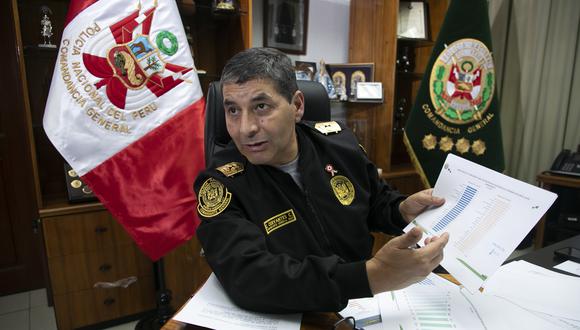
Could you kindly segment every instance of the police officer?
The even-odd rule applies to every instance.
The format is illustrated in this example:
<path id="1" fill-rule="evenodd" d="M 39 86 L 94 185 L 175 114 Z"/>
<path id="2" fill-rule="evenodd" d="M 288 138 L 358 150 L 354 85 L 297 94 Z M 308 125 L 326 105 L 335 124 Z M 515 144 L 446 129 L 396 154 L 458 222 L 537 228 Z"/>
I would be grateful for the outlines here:
<path id="1" fill-rule="evenodd" d="M 243 308 L 263 312 L 339 311 L 346 306 L 348 299 L 366 297 L 385 291 L 400 289 L 423 279 L 441 262 L 448 235 L 427 239 L 424 248 L 414 248 L 423 234 L 416 228 L 389 241 L 373 256 L 371 230 L 401 235 L 402 228 L 429 206 L 441 206 L 445 200 L 431 195 L 431 190 L 422 191 L 406 198 L 386 185 L 378 176 L 376 167 L 371 163 L 351 132 L 337 122 L 317 123 L 300 121 L 304 111 L 304 96 L 298 89 L 292 64 L 287 56 L 275 49 L 253 48 L 237 54 L 225 65 L 221 79 L 226 125 L 232 141 L 228 147 L 215 155 L 210 166 L 196 179 L 195 188 L 199 201 L 197 210 L 202 221 L 196 232 L 209 264 L 231 299 Z"/>

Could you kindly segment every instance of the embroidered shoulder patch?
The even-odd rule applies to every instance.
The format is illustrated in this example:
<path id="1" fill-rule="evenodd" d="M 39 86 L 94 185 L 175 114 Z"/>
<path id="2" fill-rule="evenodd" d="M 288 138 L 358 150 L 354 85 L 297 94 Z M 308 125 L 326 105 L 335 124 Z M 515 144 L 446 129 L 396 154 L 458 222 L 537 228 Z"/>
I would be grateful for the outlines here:
<path id="1" fill-rule="evenodd" d="M 219 214 L 227 208 L 231 200 L 231 194 L 223 184 L 213 178 L 208 178 L 202 185 L 199 191 L 197 211 L 198 210 L 199 214 L 205 217 L 213 217 Z"/>
<path id="2" fill-rule="evenodd" d="M 346 177 L 341 175 L 336 175 L 331 178 L 330 183 L 334 193 L 336 197 L 342 205 L 347 206 L 351 204 L 355 197 L 355 192 L 354 187 L 350 180 Z"/>
<path id="3" fill-rule="evenodd" d="M 333 134 L 338 133 L 342 130 L 339 124 L 335 121 L 330 121 L 328 122 L 324 122 L 316 123 L 315 125 L 315 129 L 319 131 L 321 133 L 325 135 Z"/>
<path id="4" fill-rule="evenodd" d="M 297 220 L 293 210 L 290 209 L 272 217 L 264 221 L 264 227 L 267 234 L 269 234 L 274 231 Z"/>
<path id="5" fill-rule="evenodd" d="M 220 172 L 226 176 L 227 177 L 231 177 L 235 175 L 244 171 L 244 167 L 242 163 L 236 162 L 231 162 L 216 168 L 216 170 Z"/>

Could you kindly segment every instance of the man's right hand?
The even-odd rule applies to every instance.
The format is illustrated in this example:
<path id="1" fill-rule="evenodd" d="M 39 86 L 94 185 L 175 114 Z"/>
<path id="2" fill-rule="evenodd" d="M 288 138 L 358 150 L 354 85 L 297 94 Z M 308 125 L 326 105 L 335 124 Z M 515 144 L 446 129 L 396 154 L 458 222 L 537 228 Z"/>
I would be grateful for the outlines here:
<path id="1" fill-rule="evenodd" d="M 426 245 L 421 248 L 414 248 L 421 238 L 422 234 L 421 230 L 415 227 L 407 233 L 392 239 L 383 246 L 375 255 L 375 256 L 366 262 L 367 275 L 372 293 L 375 294 L 382 292 L 396 290 L 404 288 L 423 279 L 440 263 L 443 258 L 443 249 L 450 238 L 447 232 L 438 237 L 429 238 L 425 240 Z"/>

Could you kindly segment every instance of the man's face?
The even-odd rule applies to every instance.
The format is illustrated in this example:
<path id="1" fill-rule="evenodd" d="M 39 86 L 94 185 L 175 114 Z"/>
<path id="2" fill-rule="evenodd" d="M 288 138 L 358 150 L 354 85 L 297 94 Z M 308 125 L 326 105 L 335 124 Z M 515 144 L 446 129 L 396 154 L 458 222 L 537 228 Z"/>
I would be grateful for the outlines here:
<path id="1" fill-rule="evenodd" d="M 304 109 L 304 100 L 301 92 L 297 90 L 290 103 L 281 95 L 277 92 L 271 80 L 252 80 L 242 84 L 228 83 L 222 86 L 225 114 L 227 129 L 237 148 L 254 165 L 270 165 L 275 166 L 289 163 L 297 157 L 298 147 L 295 130 L 295 123 L 301 120 Z"/>

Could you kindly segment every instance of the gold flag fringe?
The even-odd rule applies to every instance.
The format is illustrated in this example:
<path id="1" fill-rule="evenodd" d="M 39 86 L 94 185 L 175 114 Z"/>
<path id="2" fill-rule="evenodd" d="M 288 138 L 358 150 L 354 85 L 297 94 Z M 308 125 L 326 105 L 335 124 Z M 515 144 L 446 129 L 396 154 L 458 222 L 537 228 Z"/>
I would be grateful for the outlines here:
<path id="1" fill-rule="evenodd" d="M 415 153 L 409 140 L 406 132 L 404 132 L 404 142 L 412 163 L 414 167 L 418 173 L 421 180 L 423 184 L 426 189 L 431 188 L 431 186 Z"/>

